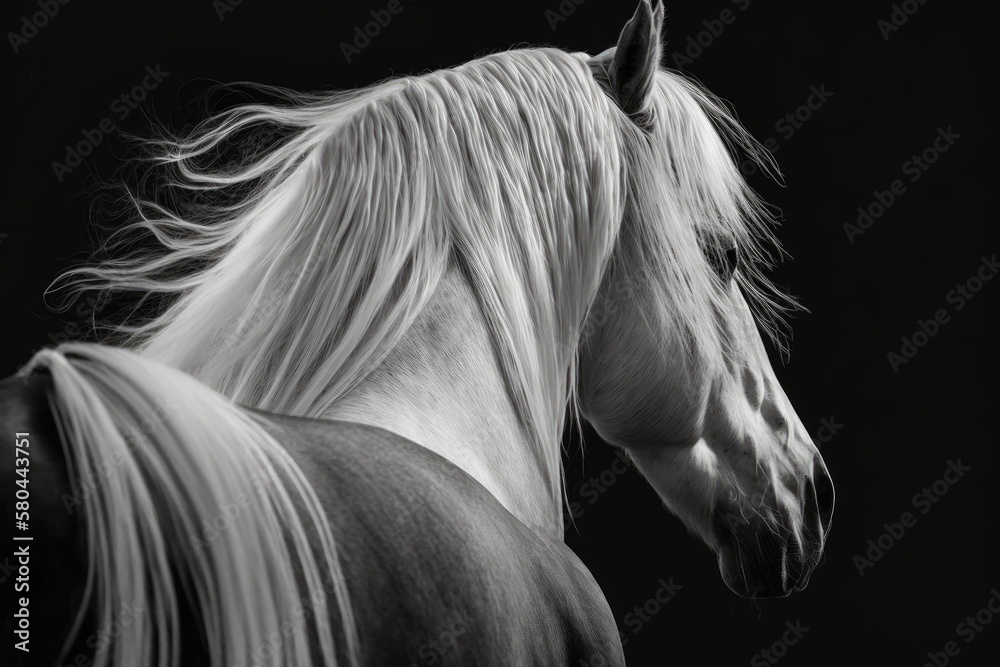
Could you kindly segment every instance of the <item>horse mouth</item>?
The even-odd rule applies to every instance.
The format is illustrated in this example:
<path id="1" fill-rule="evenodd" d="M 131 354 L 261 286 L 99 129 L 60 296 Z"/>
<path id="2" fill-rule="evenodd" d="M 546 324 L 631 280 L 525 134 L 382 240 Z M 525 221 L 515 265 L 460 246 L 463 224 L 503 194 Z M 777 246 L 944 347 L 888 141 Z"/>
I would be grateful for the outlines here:
<path id="1" fill-rule="evenodd" d="M 807 585 L 811 574 L 822 557 L 822 545 L 802 545 L 797 537 L 789 532 L 778 522 L 773 522 L 755 515 L 750 521 L 734 506 L 719 504 L 714 515 L 714 527 L 717 543 L 718 562 L 723 581 L 736 595 L 746 598 L 779 598 L 804 589 Z"/>

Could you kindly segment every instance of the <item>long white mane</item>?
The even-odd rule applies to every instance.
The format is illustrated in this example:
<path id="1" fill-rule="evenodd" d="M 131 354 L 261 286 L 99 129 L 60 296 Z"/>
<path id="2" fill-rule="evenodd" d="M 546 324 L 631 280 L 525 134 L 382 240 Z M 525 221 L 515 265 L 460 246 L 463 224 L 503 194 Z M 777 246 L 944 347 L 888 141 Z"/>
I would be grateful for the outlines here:
<path id="1" fill-rule="evenodd" d="M 539 461 L 557 499 L 561 485 L 559 446 L 567 405 L 574 401 L 576 351 L 585 321 L 609 262 L 641 279 L 659 281 L 679 325 L 715 343 L 718 308 L 726 308 L 706 257 L 732 239 L 744 256 L 740 284 L 767 326 L 787 304 L 768 285 L 756 267 L 770 261 L 759 240 L 770 241 L 767 213 L 740 176 L 725 143 L 741 146 L 766 162 L 768 157 L 715 98 L 678 74 L 664 71 L 657 76 L 653 138 L 642 134 L 605 92 L 588 56 L 551 49 L 526 49 L 493 54 L 455 68 L 391 80 L 350 93 L 286 94 L 287 104 L 242 106 L 213 118 L 188 137 L 156 143 L 158 159 L 172 167 L 165 189 L 190 193 L 200 203 L 181 209 L 139 200 L 137 220 L 110 240 L 108 261 L 68 271 L 60 285 L 75 294 L 90 290 L 165 295 L 170 305 L 146 321 L 116 327 L 141 354 L 187 372 L 237 402 L 278 413 L 320 418 L 385 359 L 430 299 L 441 276 L 452 265 L 465 271 L 487 320 L 511 395 L 539 452 Z M 237 162 L 218 158 L 261 127 L 283 134 L 266 149 L 251 146 Z M 620 232 L 642 236 L 642 256 L 621 258 L 614 253 Z M 120 253 L 136 239 L 132 232 L 151 232 L 160 246 L 155 251 Z"/>

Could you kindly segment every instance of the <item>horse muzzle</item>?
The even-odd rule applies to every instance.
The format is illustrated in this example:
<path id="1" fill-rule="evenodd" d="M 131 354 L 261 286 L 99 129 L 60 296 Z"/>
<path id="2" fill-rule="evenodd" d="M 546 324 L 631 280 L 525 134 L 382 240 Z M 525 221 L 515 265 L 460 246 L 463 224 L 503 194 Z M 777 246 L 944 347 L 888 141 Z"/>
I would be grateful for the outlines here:
<path id="1" fill-rule="evenodd" d="M 713 527 L 720 570 L 725 583 L 738 596 L 750 598 L 764 598 L 783 597 L 805 588 L 813 571 L 822 561 L 824 548 L 832 517 L 832 487 L 827 476 L 819 476 L 815 485 L 811 479 L 805 483 L 802 511 L 801 530 L 792 532 L 788 527 L 794 523 L 772 509 L 754 510 L 733 501 L 718 502 L 713 515 Z"/>

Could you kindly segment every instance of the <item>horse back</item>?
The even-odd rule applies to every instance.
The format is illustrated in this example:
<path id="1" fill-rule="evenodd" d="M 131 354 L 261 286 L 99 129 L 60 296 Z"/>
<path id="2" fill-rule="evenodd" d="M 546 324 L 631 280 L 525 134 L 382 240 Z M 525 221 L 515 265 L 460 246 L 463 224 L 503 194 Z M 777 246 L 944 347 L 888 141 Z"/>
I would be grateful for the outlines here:
<path id="1" fill-rule="evenodd" d="M 331 523 L 362 646 L 362 664 L 419 667 L 426 665 L 624 665 L 617 627 L 604 597 L 589 571 L 563 543 L 534 532 L 508 513 L 482 485 L 440 456 L 392 433 L 358 424 L 306 420 L 267 414 L 261 423 L 293 456 L 315 489 Z M 16 480 L 13 446 L 16 433 L 28 433 L 29 527 L 17 536 L 32 538 L 14 546 L 27 549 L 26 564 L 10 553 L 0 563 L 0 583 L 29 598 L 31 664 L 54 664 L 82 603 L 87 570 L 87 550 L 80 509 L 103 480 L 70 480 L 63 447 L 47 401 L 52 382 L 46 373 L 0 381 L 0 426 L 12 449 L 0 459 L 0 476 Z M 91 613 L 85 612 L 83 622 L 62 661 L 67 664 L 90 657 L 98 647 L 114 640 L 110 633 L 96 627 Z M 185 664 L 201 664 L 206 656 L 199 656 L 200 632 L 192 615 L 184 615 Z M 24 657 L 7 642 L 8 664 L 22 664 Z M 3 629 L 10 638 L 18 621 L 7 614 Z M 8 531 L 17 524 L 9 516 Z"/>

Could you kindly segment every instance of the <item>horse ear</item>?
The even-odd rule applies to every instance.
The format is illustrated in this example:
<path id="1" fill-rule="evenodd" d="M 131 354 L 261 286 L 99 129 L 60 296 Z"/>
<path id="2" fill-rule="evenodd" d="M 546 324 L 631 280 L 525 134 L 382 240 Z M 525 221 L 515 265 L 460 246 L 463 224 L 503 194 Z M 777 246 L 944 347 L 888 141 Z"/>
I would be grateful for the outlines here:
<path id="1" fill-rule="evenodd" d="M 653 9 L 649 0 L 641 0 L 636 12 L 623 28 L 608 73 L 611 90 L 623 111 L 638 121 L 648 121 L 649 99 L 653 85 L 655 73 L 659 67 L 661 55 L 660 39 L 664 14 L 662 0 L 656 0 L 657 6 Z"/>

